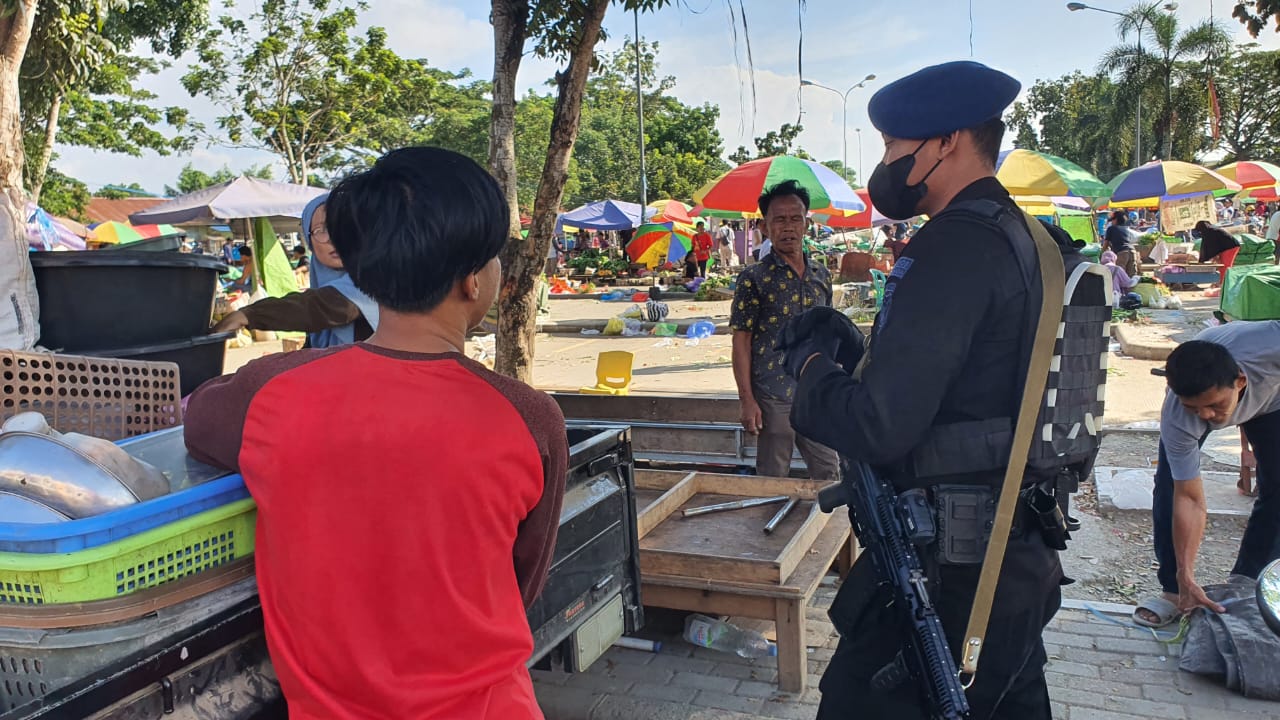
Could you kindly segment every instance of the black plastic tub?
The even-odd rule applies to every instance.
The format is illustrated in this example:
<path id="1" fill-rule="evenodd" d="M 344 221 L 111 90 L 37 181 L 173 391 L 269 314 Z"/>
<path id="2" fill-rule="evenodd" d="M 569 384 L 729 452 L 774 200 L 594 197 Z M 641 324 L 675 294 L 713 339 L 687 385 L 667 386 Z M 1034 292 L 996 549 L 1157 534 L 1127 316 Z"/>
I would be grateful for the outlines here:
<path id="1" fill-rule="evenodd" d="M 82 351 L 84 355 L 122 359 L 161 362 L 174 362 L 180 367 L 180 394 L 185 397 L 205 381 L 223 374 L 226 341 L 235 336 L 235 332 L 227 332 L 181 340 L 126 348 Z"/>
<path id="2" fill-rule="evenodd" d="M 172 342 L 174 338 L 190 338 L 208 332 L 217 286 L 217 276 L 228 269 L 219 258 L 171 252 L 128 251 L 30 252 L 40 303 L 41 346 L 56 351 L 79 353 L 88 350 L 121 349 Z"/>

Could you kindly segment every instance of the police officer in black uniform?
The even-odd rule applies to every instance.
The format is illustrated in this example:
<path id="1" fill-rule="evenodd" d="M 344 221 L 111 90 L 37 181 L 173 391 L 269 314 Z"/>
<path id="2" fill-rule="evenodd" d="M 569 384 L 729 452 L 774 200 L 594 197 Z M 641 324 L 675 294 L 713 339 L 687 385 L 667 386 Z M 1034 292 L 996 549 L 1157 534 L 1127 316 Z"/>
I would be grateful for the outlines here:
<path id="1" fill-rule="evenodd" d="M 869 103 L 868 116 L 884 137 L 886 153 L 867 184 L 873 205 L 888 218 L 903 219 L 926 213 L 931 218 L 910 241 L 889 277 L 865 356 L 854 375 L 818 349 L 789 364 L 800 377 L 791 420 L 797 431 L 885 474 L 899 491 L 950 484 L 1000 486 L 1008 456 L 1008 434 L 1016 417 L 1041 301 L 1041 284 L 1029 233 L 1012 237 L 990 218 L 964 209 L 979 200 L 999 213 L 1014 213 L 1026 231 L 1023 217 L 993 173 L 1004 130 L 1001 114 L 1021 89 L 1018 80 L 975 62 L 954 62 L 922 69 L 879 90 Z M 1041 631 L 1060 606 L 1060 561 L 1033 523 L 1015 520 L 976 680 L 967 693 L 974 719 L 1051 720 Z M 887 691 L 873 690 L 869 679 L 892 661 L 903 643 L 888 593 L 879 585 L 870 558 L 862 556 L 842 586 L 830 612 L 842 639 L 822 679 L 819 720 L 854 718 L 928 719 L 919 688 L 911 680 Z M 925 551 L 930 593 L 957 659 L 982 564 L 948 565 Z"/>

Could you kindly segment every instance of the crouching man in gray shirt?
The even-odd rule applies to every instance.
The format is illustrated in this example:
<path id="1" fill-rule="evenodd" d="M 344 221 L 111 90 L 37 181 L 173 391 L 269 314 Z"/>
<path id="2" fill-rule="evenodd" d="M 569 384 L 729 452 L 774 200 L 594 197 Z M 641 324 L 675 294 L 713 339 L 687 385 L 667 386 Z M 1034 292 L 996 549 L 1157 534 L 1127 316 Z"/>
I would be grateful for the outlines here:
<path id="1" fill-rule="evenodd" d="M 1195 565 L 1206 522 L 1206 504 L 1200 468 L 1200 448 L 1210 431 L 1239 425 L 1256 462 L 1257 497 L 1245 530 L 1232 573 L 1255 578 L 1265 565 L 1280 556 L 1280 321 L 1234 322 L 1207 330 L 1175 349 L 1166 362 L 1168 389 L 1161 416 L 1161 436 L 1153 504 L 1153 539 L 1164 597 L 1145 600 L 1133 617 L 1142 625 L 1159 626 L 1200 605 L 1221 612 L 1222 607 L 1207 598 L 1196 578 Z"/>

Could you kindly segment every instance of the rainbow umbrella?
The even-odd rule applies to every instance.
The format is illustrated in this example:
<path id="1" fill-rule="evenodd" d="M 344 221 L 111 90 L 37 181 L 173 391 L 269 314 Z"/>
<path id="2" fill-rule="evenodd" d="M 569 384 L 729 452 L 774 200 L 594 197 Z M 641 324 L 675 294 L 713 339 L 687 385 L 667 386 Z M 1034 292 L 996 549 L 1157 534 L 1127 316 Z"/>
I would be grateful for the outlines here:
<path id="1" fill-rule="evenodd" d="M 724 211 L 758 212 L 758 197 L 768 188 L 786 180 L 795 180 L 810 193 L 810 207 L 823 208 L 830 207 L 838 210 L 856 212 L 864 210 L 866 206 L 839 174 L 818 163 L 786 155 L 753 160 L 730 170 L 694 193 L 694 200 L 707 208 Z"/>
<path id="2" fill-rule="evenodd" d="M 627 256 L 635 263 L 644 264 L 650 268 L 658 267 L 666 262 L 680 263 L 691 248 L 693 231 L 686 226 L 677 223 L 667 222 L 665 223 L 649 223 L 640 226 L 626 247 Z"/>
<path id="3" fill-rule="evenodd" d="M 1234 181 L 1244 188 L 1267 187 L 1274 187 L 1280 183 L 1280 167 L 1270 163 L 1258 161 L 1240 161 L 1223 166 L 1214 170 L 1220 175 Z"/>
<path id="4" fill-rule="evenodd" d="M 673 222 L 685 224 L 691 224 L 695 222 L 689 213 L 693 206 L 672 199 L 650 202 L 645 212 L 646 216 L 646 222 L 655 223 Z"/>
<path id="5" fill-rule="evenodd" d="M 1163 161 L 1157 160 L 1124 172 L 1112 179 L 1108 185 L 1111 189 L 1111 205 L 1119 207 L 1156 207 L 1162 197 L 1191 195 L 1201 193 L 1223 191 L 1237 191 L 1242 188 L 1238 183 L 1216 172 L 1195 164 L 1181 161 Z"/>
<path id="6" fill-rule="evenodd" d="M 689 214 L 695 218 L 702 217 L 710 217 L 726 219 L 758 219 L 762 217 L 757 209 L 751 212 L 737 211 L 727 211 L 708 208 L 701 204 L 692 207 Z"/>
<path id="7" fill-rule="evenodd" d="M 106 221 L 94 226 L 88 239 L 92 241 L 109 244 L 124 244 L 162 236 L 180 234 L 180 230 L 171 225 L 165 224 L 149 224 L 136 226 L 116 221 Z"/>
<path id="8" fill-rule="evenodd" d="M 1270 201 L 1280 199 L 1280 184 L 1270 186 L 1249 188 L 1239 194 L 1237 197 L 1243 199 Z"/>
<path id="9" fill-rule="evenodd" d="M 1088 198 L 1104 198 L 1110 195 L 1111 189 L 1098 178 L 1080 166 L 1063 158 L 1043 153 L 1022 149 L 1015 149 L 999 153 L 996 168 L 996 177 L 1012 196 L 1072 196 Z"/>
<path id="10" fill-rule="evenodd" d="M 868 192 L 865 188 L 859 188 L 855 192 L 868 209 L 857 213 L 849 214 L 830 208 L 815 210 L 811 212 L 811 217 L 816 223 L 833 228 L 856 229 L 866 229 L 896 222 L 886 217 L 873 207 Z"/>

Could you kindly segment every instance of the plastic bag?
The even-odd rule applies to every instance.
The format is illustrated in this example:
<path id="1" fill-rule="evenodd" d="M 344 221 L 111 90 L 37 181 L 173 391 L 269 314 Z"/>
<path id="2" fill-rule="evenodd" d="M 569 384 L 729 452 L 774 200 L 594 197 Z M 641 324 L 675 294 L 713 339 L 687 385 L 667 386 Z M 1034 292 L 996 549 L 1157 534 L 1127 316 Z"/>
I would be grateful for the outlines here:
<path id="1" fill-rule="evenodd" d="M 686 331 L 686 337 L 691 340 L 709 337 L 714 333 L 715 327 L 713 323 L 705 320 L 700 320 L 689 325 Z"/>
<path id="2" fill-rule="evenodd" d="M 609 336 L 617 336 L 622 334 L 625 327 L 624 319 L 620 317 L 607 319 L 606 325 L 603 331 L 603 334 Z"/>
<path id="3" fill-rule="evenodd" d="M 645 334 L 641 321 L 634 319 L 622 318 L 623 326 L 621 334 L 626 337 L 633 337 L 640 336 Z"/>
<path id="4" fill-rule="evenodd" d="M 660 322 L 655 327 L 654 334 L 661 337 L 674 337 L 678 331 L 678 327 L 676 323 L 664 322 Z"/>

